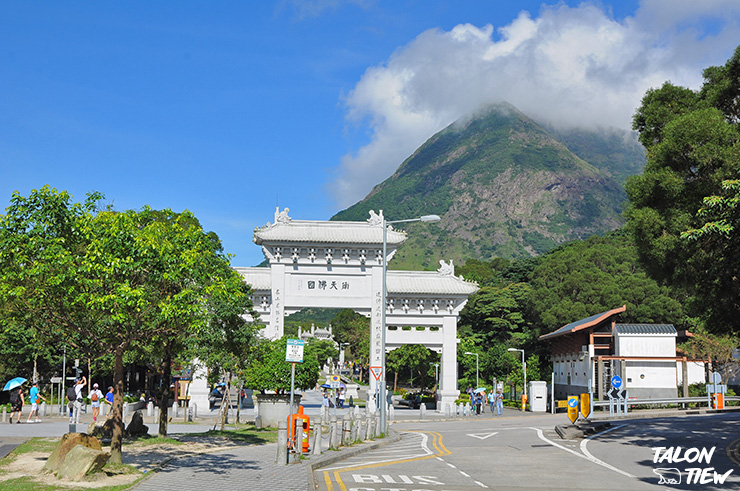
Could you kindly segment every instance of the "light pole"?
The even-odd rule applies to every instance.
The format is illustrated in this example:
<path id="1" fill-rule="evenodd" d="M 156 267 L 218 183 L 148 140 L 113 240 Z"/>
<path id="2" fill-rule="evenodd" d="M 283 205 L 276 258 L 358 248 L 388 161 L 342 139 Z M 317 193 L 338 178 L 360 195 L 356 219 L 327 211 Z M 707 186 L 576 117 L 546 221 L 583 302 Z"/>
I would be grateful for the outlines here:
<path id="1" fill-rule="evenodd" d="M 476 389 L 480 386 L 479 383 L 479 357 L 478 353 L 469 352 L 465 352 L 465 354 L 470 355 L 475 355 L 476 357 Z"/>
<path id="2" fill-rule="evenodd" d="M 433 362 L 429 364 L 436 366 L 435 367 L 435 385 L 437 392 L 439 389 L 438 385 L 439 383 L 438 378 L 438 374 L 439 362 Z"/>
<path id="3" fill-rule="evenodd" d="M 523 349 L 509 348 L 508 351 L 513 352 L 517 352 L 517 351 L 521 352 L 522 356 L 523 373 L 524 379 L 524 383 L 523 390 L 524 400 L 522 406 L 522 411 L 526 410 L 525 409 L 527 397 L 527 381 L 526 370 L 525 353 Z"/>
<path id="4" fill-rule="evenodd" d="M 440 220 L 439 215 L 425 215 L 417 218 L 391 221 L 387 221 L 384 216 L 382 224 L 383 230 L 382 258 L 383 262 L 382 277 L 381 318 L 381 348 L 380 352 L 381 360 L 381 372 L 379 394 L 380 420 L 382 432 L 385 433 L 387 415 L 386 394 L 386 321 L 387 273 L 387 230 L 389 225 L 400 223 L 421 221 L 422 222 L 435 222 Z"/>

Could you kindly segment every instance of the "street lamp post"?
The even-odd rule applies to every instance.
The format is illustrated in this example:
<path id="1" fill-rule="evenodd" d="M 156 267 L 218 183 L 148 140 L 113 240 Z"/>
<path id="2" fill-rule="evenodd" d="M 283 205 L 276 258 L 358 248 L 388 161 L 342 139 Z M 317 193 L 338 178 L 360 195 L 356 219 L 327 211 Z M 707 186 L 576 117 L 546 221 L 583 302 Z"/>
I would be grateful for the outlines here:
<path id="1" fill-rule="evenodd" d="M 476 357 L 476 390 L 479 386 L 480 388 L 479 379 L 479 354 L 477 353 L 469 352 L 465 352 L 465 354 L 470 355 L 475 355 Z"/>
<path id="2" fill-rule="evenodd" d="M 521 352 L 522 356 L 523 373 L 524 379 L 523 393 L 525 402 L 527 399 L 527 379 L 526 370 L 525 353 L 523 349 L 509 348 L 508 351 L 513 352 L 517 352 L 515 351 Z M 526 410 L 525 409 L 526 403 L 522 403 L 522 411 Z"/>
<path id="3" fill-rule="evenodd" d="M 425 215 L 417 218 L 391 221 L 387 221 L 384 216 L 382 224 L 383 230 L 382 258 L 383 262 L 382 277 L 381 320 L 381 372 L 379 393 L 380 421 L 383 433 L 385 433 L 387 414 L 386 391 L 386 319 L 387 275 L 387 230 L 389 225 L 400 223 L 421 221 L 422 222 L 435 222 L 440 220 L 439 215 Z"/>
<path id="4" fill-rule="evenodd" d="M 439 362 L 432 362 L 434 363 L 429 363 L 435 366 L 435 386 L 437 391 L 439 390 L 438 383 L 439 385 L 438 374 Z"/>

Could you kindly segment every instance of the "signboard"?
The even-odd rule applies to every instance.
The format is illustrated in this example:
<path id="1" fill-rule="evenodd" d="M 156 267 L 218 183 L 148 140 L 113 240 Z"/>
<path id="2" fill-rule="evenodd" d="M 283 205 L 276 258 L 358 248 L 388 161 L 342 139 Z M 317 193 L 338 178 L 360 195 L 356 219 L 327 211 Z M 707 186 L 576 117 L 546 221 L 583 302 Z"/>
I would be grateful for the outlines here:
<path id="1" fill-rule="evenodd" d="M 584 418 L 588 418 L 590 414 L 591 409 L 590 398 L 590 393 L 582 393 L 580 397 L 580 411 Z"/>
<path id="2" fill-rule="evenodd" d="M 568 396 L 568 416 L 572 423 L 575 423 L 578 417 L 578 406 L 579 402 L 578 400 L 578 396 Z"/>
<path id="3" fill-rule="evenodd" d="M 567 408 L 568 406 L 568 401 L 566 400 L 558 400 L 557 403 L 557 407 L 560 408 Z"/>
<path id="4" fill-rule="evenodd" d="M 63 379 L 59 376 L 55 377 L 51 377 L 50 382 L 53 383 L 61 383 Z"/>
<path id="5" fill-rule="evenodd" d="M 369 367 L 375 379 L 379 381 L 382 374 L 382 367 Z"/>
<path id="6" fill-rule="evenodd" d="M 615 388 L 614 388 L 609 391 L 608 392 L 607 394 L 610 399 L 618 399 L 619 397 L 619 390 Z"/>
<path id="7" fill-rule="evenodd" d="M 327 384 L 329 384 L 332 389 L 336 389 L 341 387 L 340 386 L 341 381 L 339 375 L 331 375 L 327 376 Z"/>
<path id="8" fill-rule="evenodd" d="M 712 382 L 715 384 L 721 384 L 722 380 L 721 374 L 720 373 L 715 371 L 715 372 L 712 373 Z"/>
<path id="9" fill-rule="evenodd" d="M 303 363 L 303 354 L 305 342 L 304 340 L 296 339 L 288 339 L 286 346 L 286 362 L 297 363 Z"/>
<path id="10" fill-rule="evenodd" d="M 622 378 L 617 375 L 616 375 L 612 377 L 611 382 L 612 387 L 619 389 L 622 385 Z"/>

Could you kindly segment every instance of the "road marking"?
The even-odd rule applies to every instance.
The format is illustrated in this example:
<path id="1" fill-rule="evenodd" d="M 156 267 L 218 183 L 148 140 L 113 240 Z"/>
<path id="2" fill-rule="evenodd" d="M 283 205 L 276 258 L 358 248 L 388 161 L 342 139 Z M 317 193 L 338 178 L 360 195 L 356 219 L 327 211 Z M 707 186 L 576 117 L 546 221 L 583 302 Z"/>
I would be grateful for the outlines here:
<path id="1" fill-rule="evenodd" d="M 468 436 L 482 440 L 484 440 L 488 438 L 497 434 L 498 434 L 498 432 L 494 432 L 492 433 L 485 433 L 467 434 L 467 436 Z"/>
<path id="2" fill-rule="evenodd" d="M 334 479 L 342 491 L 347 491 L 347 487 L 341 478 L 340 473 L 395 464 L 398 463 L 404 463 L 428 459 L 440 455 L 449 455 L 451 452 L 445 448 L 442 442 L 442 435 L 436 432 L 408 431 L 408 433 L 419 433 L 422 437 L 421 448 L 429 453 L 427 455 L 408 458 L 377 462 L 373 463 L 342 468 L 336 468 L 333 473 Z M 330 475 L 331 469 L 323 470 L 324 476 L 324 480 L 327 485 L 328 491 L 333 491 L 334 489 Z M 427 445 L 428 435 L 432 435 L 432 446 L 440 453 L 436 454 L 431 452 Z"/>
<path id="3" fill-rule="evenodd" d="M 635 478 L 636 476 L 630 474 L 613 466 L 594 457 L 589 452 L 588 456 L 580 453 L 558 444 L 546 438 L 541 430 L 537 428 L 529 427 L 537 432 L 539 438 L 553 446 L 559 448 L 579 457 L 599 465 L 631 478 Z M 606 432 L 601 432 L 588 438 L 591 439 Z M 623 426 L 613 428 L 609 430 L 620 428 Z"/>

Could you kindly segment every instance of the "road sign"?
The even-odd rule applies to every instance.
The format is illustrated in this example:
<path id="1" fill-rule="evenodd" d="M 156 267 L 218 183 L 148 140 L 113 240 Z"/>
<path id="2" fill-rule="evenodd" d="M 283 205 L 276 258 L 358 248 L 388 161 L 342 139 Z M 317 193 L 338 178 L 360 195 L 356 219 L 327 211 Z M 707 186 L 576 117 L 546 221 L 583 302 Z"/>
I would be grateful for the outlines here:
<path id="1" fill-rule="evenodd" d="M 382 374 L 382 367 L 370 367 L 370 371 L 371 371 L 375 379 L 379 381 L 380 378 Z"/>
<path id="2" fill-rule="evenodd" d="M 557 403 L 557 407 L 560 408 L 567 408 L 568 406 L 568 401 L 566 400 L 558 400 Z"/>
<path id="3" fill-rule="evenodd" d="M 626 399 L 627 393 L 626 389 L 621 389 L 623 390 L 618 391 L 618 397 L 621 399 Z"/>
<path id="4" fill-rule="evenodd" d="M 50 382 L 53 383 L 61 383 L 62 381 L 62 377 L 58 376 L 56 377 L 51 377 Z"/>
<path id="5" fill-rule="evenodd" d="M 608 391 L 608 397 L 612 399 L 616 399 L 619 398 L 619 390 L 615 388 L 614 388 Z"/>
<path id="6" fill-rule="evenodd" d="M 590 395 L 589 393 L 582 393 L 580 399 L 580 411 L 584 418 L 588 418 L 591 410 Z"/>
<path id="7" fill-rule="evenodd" d="M 578 417 L 578 405 L 579 403 L 578 396 L 568 396 L 568 416 L 572 423 L 576 421 Z"/>
<path id="8" fill-rule="evenodd" d="M 340 388 L 340 386 L 341 380 L 339 375 L 331 375 L 327 376 L 327 382 L 330 386 L 331 388 L 335 389 Z"/>
<path id="9" fill-rule="evenodd" d="M 616 375 L 611 378 L 611 384 L 613 388 L 619 389 L 622 385 L 622 378 L 617 375 Z"/>
<path id="10" fill-rule="evenodd" d="M 288 339 L 286 346 L 286 362 L 299 363 L 303 363 L 303 354 L 305 342 L 304 340 L 296 339 Z"/>
<path id="11" fill-rule="evenodd" d="M 721 384 L 722 380 L 721 374 L 720 373 L 715 371 L 715 372 L 712 373 L 712 382 L 715 384 Z"/>

